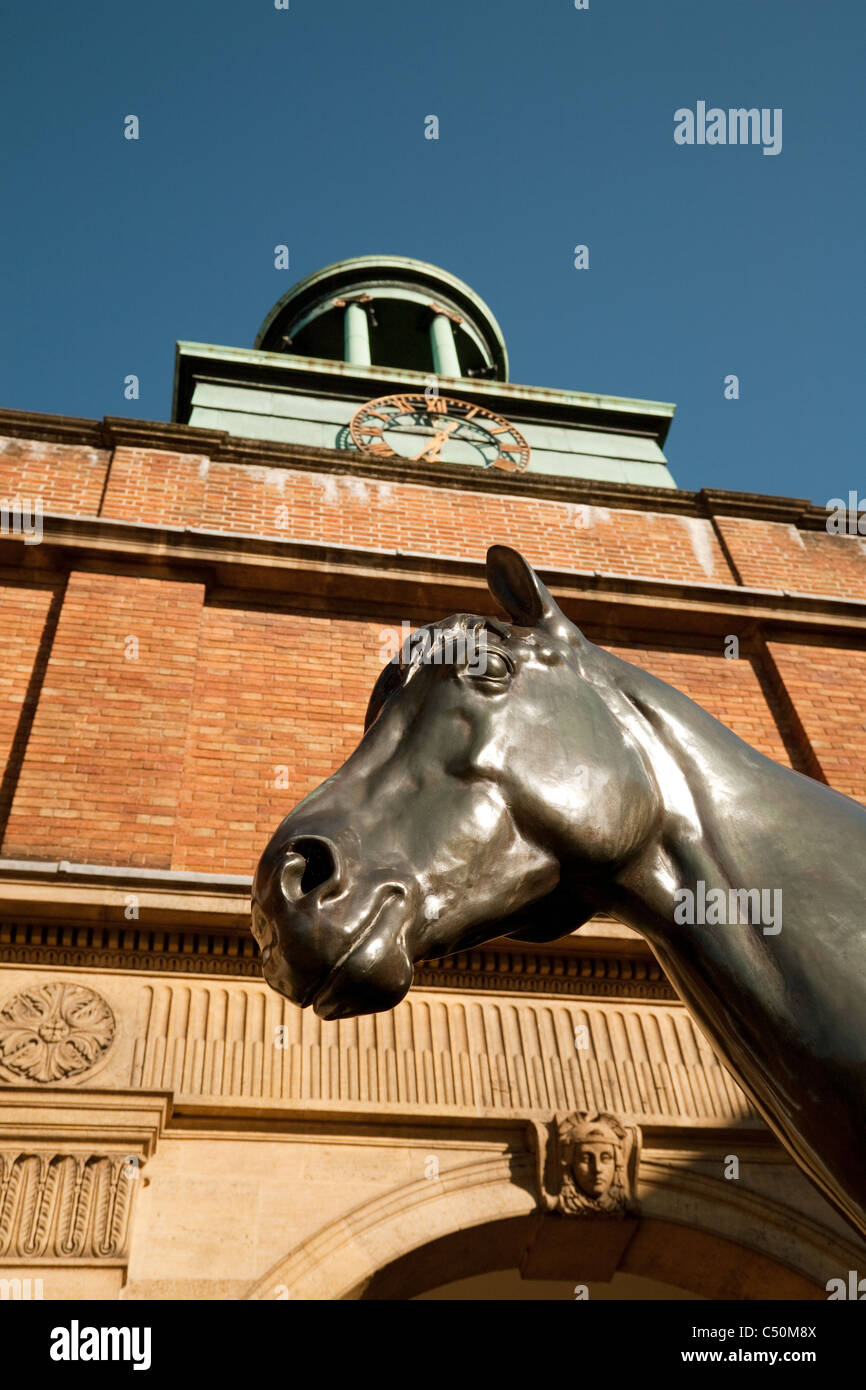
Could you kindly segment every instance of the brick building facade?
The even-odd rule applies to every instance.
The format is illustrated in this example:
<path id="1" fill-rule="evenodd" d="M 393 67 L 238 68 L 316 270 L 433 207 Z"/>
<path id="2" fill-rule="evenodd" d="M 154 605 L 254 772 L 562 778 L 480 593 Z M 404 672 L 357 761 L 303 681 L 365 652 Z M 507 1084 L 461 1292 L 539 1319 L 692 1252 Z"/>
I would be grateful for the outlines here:
<path id="1" fill-rule="evenodd" d="M 181 345 L 173 423 L 0 412 L 0 495 L 9 505 L 0 545 L 0 755 L 0 1078 L 4 1084 L 0 1274 L 42 1278 L 46 1297 L 407 1297 L 471 1278 L 458 1296 L 519 1296 L 510 1273 L 612 1286 L 633 1296 L 815 1297 L 866 1253 L 786 1157 L 697 1033 L 641 938 L 601 919 L 548 948 L 502 942 L 420 968 L 410 997 L 391 1015 L 327 1024 L 302 1014 L 264 988 L 248 926 L 248 884 L 261 850 L 286 811 L 341 763 L 360 739 L 367 696 L 382 665 L 383 630 L 460 611 L 491 612 L 482 564 L 487 545 L 501 541 L 521 549 L 587 636 L 681 689 L 763 753 L 866 801 L 866 540 L 827 531 L 827 511 L 801 499 L 675 488 L 661 453 L 661 406 L 508 387 L 492 323 L 451 285 L 450 320 L 480 340 L 476 374 L 433 373 L 445 393 L 529 422 L 546 439 L 572 421 L 593 444 L 522 472 L 370 451 L 295 428 L 301 391 L 323 421 L 344 398 L 346 422 L 361 402 L 430 387 L 423 363 L 337 359 L 310 341 L 311 292 L 279 302 L 253 354 Z M 641 1221 L 616 1252 L 585 1237 L 563 1268 L 534 1264 L 528 1121 L 542 1113 L 595 1103 L 642 1125 Z M 379 282 L 313 286 L 329 312 L 376 301 Z M 40 543 L 14 523 L 14 504 L 40 500 Z M 567 1039 L 584 1020 L 593 1036 L 590 1057 L 574 1060 Z M 741 1180 L 724 1181 L 723 1159 L 740 1154 Z M 442 317 L 445 279 L 428 311 Z M 399 343 L 399 321 L 379 315 Z"/>

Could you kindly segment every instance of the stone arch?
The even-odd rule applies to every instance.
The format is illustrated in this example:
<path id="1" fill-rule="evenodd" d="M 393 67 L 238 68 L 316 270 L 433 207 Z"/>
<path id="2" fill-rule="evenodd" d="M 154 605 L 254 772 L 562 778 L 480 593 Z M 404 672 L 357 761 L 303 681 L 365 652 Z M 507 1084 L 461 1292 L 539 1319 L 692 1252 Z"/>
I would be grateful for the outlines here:
<path id="1" fill-rule="evenodd" d="M 748 1250 L 722 1236 L 654 1218 L 643 1218 L 615 1272 L 644 1276 L 713 1299 L 756 1299 L 805 1300 L 826 1298 L 824 1290 L 800 1274 L 786 1268 L 758 1251 Z M 367 1284 L 350 1295 L 365 1300 L 407 1299 L 440 1286 L 476 1275 L 519 1267 L 527 1241 L 532 1238 L 532 1223 L 525 1218 L 512 1218 L 454 1233 L 401 1257 L 373 1275 Z M 578 1257 L 573 1266 L 557 1275 L 572 1282 L 592 1283 L 593 1279 L 584 1275 Z M 576 1246 L 583 1235 L 576 1225 L 574 1234 Z"/>
<path id="2" fill-rule="evenodd" d="M 457 1279 L 484 1272 L 517 1267 L 539 1221 L 563 1220 L 540 1216 L 530 1188 L 515 1182 L 514 1161 L 504 1154 L 463 1165 L 434 1180 L 421 1179 L 377 1197 L 332 1222 L 290 1252 L 247 1292 L 247 1299 L 321 1300 L 406 1298 Z M 856 1261 L 858 1245 L 796 1210 L 730 1183 L 649 1161 L 641 1172 L 642 1214 L 617 1266 L 624 1272 L 644 1275 L 714 1298 L 824 1299 L 826 1280 Z M 575 1242 L 581 1239 L 580 1222 L 574 1221 Z"/>
<path id="3" fill-rule="evenodd" d="M 455 1231 L 501 1219 L 530 1217 L 536 1205 L 528 1189 L 514 1183 L 514 1166 L 507 1155 L 499 1155 L 458 1167 L 433 1180 L 421 1179 L 391 1191 L 368 1202 L 331 1223 L 294 1249 L 246 1294 L 250 1299 L 341 1299 L 358 1297 L 377 1271 L 415 1250 Z"/>

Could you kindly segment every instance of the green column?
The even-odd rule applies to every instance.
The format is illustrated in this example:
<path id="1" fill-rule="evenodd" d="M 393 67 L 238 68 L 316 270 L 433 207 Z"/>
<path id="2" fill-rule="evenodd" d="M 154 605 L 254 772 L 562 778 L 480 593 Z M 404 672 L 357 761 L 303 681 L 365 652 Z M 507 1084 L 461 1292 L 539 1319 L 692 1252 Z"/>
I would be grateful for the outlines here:
<path id="1" fill-rule="evenodd" d="M 452 325 L 447 316 L 441 313 L 435 313 L 430 328 L 430 335 L 433 357 L 434 370 L 437 375 L 448 377 L 461 377 L 460 368 Z"/>
<path id="2" fill-rule="evenodd" d="M 368 318 L 365 308 L 359 303 L 351 302 L 346 305 L 344 320 L 344 355 L 347 362 L 363 365 L 371 365 L 371 355 Z"/>

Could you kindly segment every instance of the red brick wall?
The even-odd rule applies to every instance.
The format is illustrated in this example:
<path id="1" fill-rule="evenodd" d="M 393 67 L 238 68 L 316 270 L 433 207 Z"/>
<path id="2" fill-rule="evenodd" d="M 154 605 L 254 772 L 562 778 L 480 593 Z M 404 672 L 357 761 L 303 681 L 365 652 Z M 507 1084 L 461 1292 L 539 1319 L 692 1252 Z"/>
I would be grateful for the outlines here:
<path id="1" fill-rule="evenodd" d="M 203 586 L 123 576 L 76 573 L 71 574 L 3 844 L 6 857 L 41 857 L 156 867 L 170 867 L 192 689 Z M 139 638 L 139 659 L 130 661 L 124 655 L 130 635 Z"/>
<path id="2" fill-rule="evenodd" d="M 768 650 L 795 708 L 825 779 L 838 790 L 866 802 L 866 651 L 804 643 L 770 641 Z"/>
<path id="3" fill-rule="evenodd" d="M 733 577 L 709 521 L 642 511 L 620 511 L 498 494 L 492 478 L 489 494 L 292 469 L 256 467 L 210 461 L 196 456 L 117 449 L 102 514 L 115 518 L 326 542 L 391 551 L 398 548 L 481 560 L 488 545 L 497 541 L 514 544 L 538 564 L 667 578 L 672 574 L 697 582 L 732 583 Z"/>
<path id="4" fill-rule="evenodd" d="M 263 844 L 286 812 L 344 761 L 359 740 L 366 699 L 382 663 L 381 633 L 385 623 L 215 605 L 202 607 L 202 585 L 74 573 L 67 593 L 3 848 L 5 855 L 47 857 L 215 872 L 250 873 Z M 774 643 L 770 650 L 828 779 L 850 794 L 866 797 L 863 702 L 856 693 L 866 687 L 866 653 Z M 791 761 L 754 661 L 672 647 L 618 645 L 609 649 L 679 688 L 767 755 L 787 764 Z M 124 659 L 125 638 L 139 636 L 139 661 Z"/>
<path id="5" fill-rule="evenodd" d="M 344 762 L 361 737 L 368 695 L 382 667 L 379 633 L 385 624 L 214 606 L 204 609 L 172 867 L 213 872 L 252 873 L 264 845 L 288 810 Z"/>
<path id="6" fill-rule="evenodd" d="M 9 498 L 19 497 L 32 501 L 41 497 L 44 511 L 70 515 L 97 515 L 110 456 L 109 451 L 92 449 L 77 445 L 67 445 L 5 437 L 0 437 L 0 497 Z"/>
<path id="7" fill-rule="evenodd" d="M 34 719 L 25 751 L 19 745 L 6 784 L 15 791 L 1 852 L 7 856 L 57 858 L 220 872 L 251 872 L 263 842 L 286 812 L 343 761 L 357 742 L 369 690 L 380 667 L 383 622 L 280 612 L 263 606 L 205 603 L 204 584 L 169 579 L 72 572 L 43 680 L 31 678 L 49 607 L 51 591 L 32 580 L 0 591 L 5 662 L 0 673 L 0 754 L 4 760 Z M 292 469 L 255 468 L 160 450 L 117 448 L 102 500 L 108 454 L 74 446 L 8 440 L 0 455 L 0 495 L 43 496 L 47 510 L 97 514 L 149 524 L 185 525 L 480 559 L 494 539 L 518 545 L 536 564 L 720 583 L 735 583 L 709 520 L 633 510 L 612 511 L 494 492 L 480 494 Z M 760 750 L 786 764 L 797 739 L 812 746 L 796 753 L 841 790 L 866 800 L 866 652 L 794 640 L 769 643 L 767 657 L 728 659 L 698 646 L 691 650 L 672 639 L 611 649 L 681 689 Z M 866 546 L 857 539 L 728 516 L 719 523 L 745 584 L 866 597 Z M 138 661 L 125 657 L 126 638 L 139 638 Z M 21 718 L 26 691 L 39 705 Z M 285 766 L 288 786 L 276 784 Z"/>
<path id="8" fill-rule="evenodd" d="M 866 599 L 866 539 L 823 531 L 805 531 L 790 525 L 743 518 L 721 517 L 718 524 L 743 583 L 748 586 L 829 595 L 844 598 Z"/>
<path id="9" fill-rule="evenodd" d="M 80 446 L 0 438 L 0 496 L 43 497 L 46 511 L 98 515 L 113 519 L 280 536 L 392 551 L 397 548 L 479 559 L 491 541 L 512 542 L 539 565 L 727 584 L 737 582 L 709 519 L 637 510 L 616 510 L 496 493 L 493 477 L 489 492 L 481 493 L 283 468 L 216 462 L 202 455 L 153 449 L 120 447 L 112 453 Z M 866 543 L 858 538 L 746 518 L 721 516 L 717 523 L 744 585 L 866 598 Z"/>
<path id="10" fill-rule="evenodd" d="M 133 521 L 152 525 L 199 526 L 206 487 L 206 477 L 209 461 L 205 457 L 161 451 L 119 447 L 114 452 L 100 515 L 114 520 Z"/>
<path id="11" fill-rule="evenodd" d="M 26 733 L 21 720 L 31 713 L 26 702 L 35 700 L 36 692 L 31 686 L 35 663 L 41 644 L 47 618 L 55 589 L 23 583 L 19 585 L 7 584 L 0 586 L 0 640 L 2 644 L 2 661 L 0 665 L 0 773 L 7 768 L 8 774 L 0 791 L 0 825 L 6 816 L 14 787 L 10 783 L 16 769 L 9 764 L 17 741 Z M 18 747 L 17 754 L 23 755 L 23 747 Z"/>
<path id="12" fill-rule="evenodd" d="M 365 703 L 381 664 L 381 624 L 221 606 L 205 607 L 198 623 L 198 586 L 126 581 L 80 576 L 67 603 L 4 851 L 215 872 L 251 873 L 262 845 L 288 810 L 341 764 L 360 740 Z M 787 763 L 787 753 L 749 658 L 732 661 L 702 653 L 622 646 L 610 649 L 682 689 L 768 755 Z M 122 658 L 122 638 L 134 630 L 142 639 L 138 664 Z M 84 653 L 81 625 L 88 615 L 89 642 Z M 188 662 L 198 643 L 194 680 Z M 104 615 L 93 633 L 95 612 Z"/>
<path id="13" fill-rule="evenodd" d="M 709 520 L 635 510 L 620 511 L 496 493 L 494 478 L 488 494 L 306 471 L 215 462 L 199 455 L 121 447 L 114 451 L 100 511 L 105 518 L 322 541 L 389 551 L 397 549 L 482 559 L 488 544 L 498 541 L 521 547 L 536 564 L 667 578 L 672 575 L 695 582 L 733 583 L 733 577 Z M 10 440 L 7 455 L 0 455 L 0 490 L 44 497 L 46 511 L 98 514 L 107 458 L 104 452 Z"/>

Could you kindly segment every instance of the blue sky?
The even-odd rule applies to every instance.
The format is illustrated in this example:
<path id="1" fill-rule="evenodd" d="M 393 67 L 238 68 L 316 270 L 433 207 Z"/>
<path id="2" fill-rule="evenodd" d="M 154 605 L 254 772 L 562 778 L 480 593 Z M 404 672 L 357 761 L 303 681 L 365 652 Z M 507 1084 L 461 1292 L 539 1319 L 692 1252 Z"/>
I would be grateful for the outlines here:
<path id="1" fill-rule="evenodd" d="M 169 417 L 175 339 L 249 347 L 268 308 L 295 280 L 336 259 L 382 251 L 431 260 L 463 278 L 489 303 L 504 329 L 516 382 L 677 402 L 667 453 L 678 484 L 796 495 L 819 501 L 866 487 L 861 420 L 864 296 L 866 5 L 860 0 L 593 0 L 580 12 L 571 0 L 436 0 L 295 0 L 282 12 L 269 0 L 152 0 L 140 5 L 46 2 L 4 12 L 0 81 L 3 315 L 0 405 L 82 416 Z M 775 158 L 752 146 L 677 146 L 673 112 L 701 101 L 720 107 L 783 108 L 783 146 Z M 139 142 L 123 139 L 123 118 L 132 112 L 141 120 Z M 141 377 L 140 401 L 123 399 L 126 373 Z M 573 269 L 573 246 L 589 245 L 590 270 Z M 276 243 L 290 246 L 291 270 L 273 268 Z M 423 139 L 427 114 L 439 116 L 440 140 Z M 740 399 L 724 399 L 724 378 L 739 376 Z"/>

